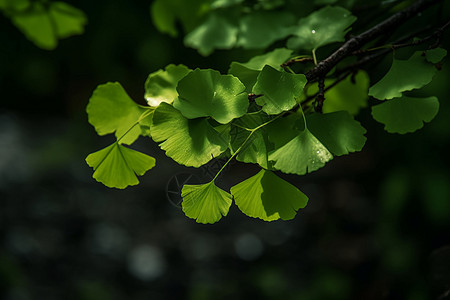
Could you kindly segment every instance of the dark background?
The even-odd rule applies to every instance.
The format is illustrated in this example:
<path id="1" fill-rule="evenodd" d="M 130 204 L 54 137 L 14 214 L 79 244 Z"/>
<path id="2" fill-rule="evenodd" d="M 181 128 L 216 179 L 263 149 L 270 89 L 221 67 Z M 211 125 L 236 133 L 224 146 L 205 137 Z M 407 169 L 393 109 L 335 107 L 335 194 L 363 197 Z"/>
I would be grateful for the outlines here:
<path id="1" fill-rule="evenodd" d="M 55 51 L 41 50 L 28 41 L 4 16 L 0 16 L 0 297 L 7 300 L 52 299 L 244 299 L 450 299 L 450 177 L 448 152 L 450 132 L 449 69 L 446 63 L 431 84 L 420 93 L 439 96 L 441 106 L 435 120 L 416 133 L 407 135 L 389 134 L 370 117 L 370 109 L 364 109 L 358 118 L 367 130 L 368 141 L 362 152 L 335 159 L 324 168 L 308 176 L 283 176 L 310 197 L 309 204 L 291 221 L 266 222 L 246 217 L 233 205 L 228 216 L 215 225 L 201 225 L 188 218 L 166 197 L 166 188 L 173 189 L 174 177 L 194 173 L 202 179 L 216 166 L 211 164 L 198 170 L 180 166 L 168 159 L 152 140 L 141 138 L 135 148 L 156 157 L 157 166 L 140 179 L 141 185 L 123 190 L 109 189 L 91 178 L 92 170 L 83 161 L 87 155 L 109 144 L 113 137 L 99 137 L 88 123 L 85 108 L 95 86 L 110 81 L 119 81 L 134 100 L 144 105 L 144 82 L 148 74 L 171 63 L 183 63 L 189 67 L 214 68 L 225 73 L 231 60 L 246 61 L 257 51 L 218 51 L 206 58 L 183 46 L 182 37 L 174 39 L 160 33 L 153 26 L 149 12 L 150 1 L 83 1 L 69 1 L 86 13 L 89 21 L 84 34 L 62 40 Z M 236 163 L 221 179 L 220 185 L 227 187 L 255 173 L 257 168 Z M 441 43 L 448 45 L 448 36 Z M 374 78 L 383 74 L 381 68 Z"/>

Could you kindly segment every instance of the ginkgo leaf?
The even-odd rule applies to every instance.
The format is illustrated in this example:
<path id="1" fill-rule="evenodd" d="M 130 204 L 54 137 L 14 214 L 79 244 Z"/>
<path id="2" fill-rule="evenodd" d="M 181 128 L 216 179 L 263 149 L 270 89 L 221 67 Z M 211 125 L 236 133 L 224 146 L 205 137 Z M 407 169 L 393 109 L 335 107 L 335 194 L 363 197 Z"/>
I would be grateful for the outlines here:
<path id="1" fill-rule="evenodd" d="M 234 23 L 233 19 L 216 13 L 210 13 L 206 20 L 196 28 L 185 36 L 184 42 L 186 46 L 197 49 L 200 54 L 204 56 L 208 56 L 216 49 L 231 49 L 236 44 L 238 31 L 238 26 Z"/>
<path id="2" fill-rule="evenodd" d="M 256 103 L 262 107 L 262 110 L 268 114 L 278 114 L 284 111 L 290 110 L 292 108 L 297 104 L 296 97 L 301 94 L 307 81 L 305 75 L 301 74 L 293 74 L 276 70 L 270 66 L 265 66 L 258 76 L 257 81 L 253 88 L 253 93 L 258 94 L 262 94 L 262 96 L 256 99 Z"/>
<path id="3" fill-rule="evenodd" d="M 232 62 L 228 71 L 228 73 L 238 77 L 245 86 L 247 92 L 251 92 L 254 85 L 260 72 L 266 64 L 278 70 L 282 69 L 280 65 L 288 60 L 291 56 L 293 51 L 283 48 L 279 48 L 272 51 L 262 55 L 253 57 L 251 60 L 246 63 Z"/>
<path id="4" fill-rule="evenodd" d="M 152 157 L 142 153 L 123 146 L 117 142 L 103 149 L 89 155 L 86 159 L 87 164 L 94 169 L 93 178 L 107 186 L 122 189 L 139 183 L 137 176 L 141 176 L 145 174 L 145 172 L 151 169 L 155 166 L 155 159 Z"/>
<path id="5" fill-rule="evenodd" d="M 193 119 L 201 117 L 212 117 L 218 122 L 224 124 L 229 123 L 232 119 L 240 117 L 246 113 L 249 103 L 248 96 L 245 92 L 245 86 L 241 83 L 239 79 L 231 75 L 222 75 L 217 71 L 209 69 L 204 70 L 196 69 L 179 81 L 177 88 L 179 97 L 174 100 L 173 106 L 179 110 L 186 118 Z"/>
<path id="6" fill-rule="evenodd" d="M 310 173 L 324 166 L 326 162 L 330 161 L 333 157 L 329 150 L 306 128 L 291 140 L 281 147 L 269 153 L 269 160 L 274 161 L 274 168 L 285 173 L 303 175 L 307 173 Z"/>
<path id="7" fill-rule="evenodd" d="M 394 59 L 390 69 L 386 75 L 369 89 L 369 95 L 381 100 L 394 98 L 402 96 L 402 92 L 420 88 L 430 83 L 437 70 L 433 65 L 426 61 L 425 57 L 421 55 L 423 52 L 418 51 L 407 60 L 402 60 Z"/>
<path id="8" fill-rule="evenodd" d="M 288 48 L 293 49 L 302 49 L 311 51 L 327 44 L 335 42 L 341 42 L 345 40 L 345 36 L 348 31 L 348 27 L 355 22 L 357 18 L 344 8 L 336 6 L 334 7 L 328 6 L 312 13 L 308 16 L 299 20 L 298 24 L 292 32 L 294 36 L 289 39 L 287 43 Z"/>
<path id="9" fill-rule="evenodd" d="M 199 223 L 207 224 L 208 223 L 214 223 L 220 220 L 222 217 L 227 215 L 232 202 L 232 198 L 230 194 L 217 187 L 213 181 L 206 184 L 194 185 L 184 185 L 182 191 L 181 195 L 183 199 L 182 205 L 182 209 L 186 216 L 195 220 Z"/>
<path id="10" fill-rule="evenodd" d="M 186 76 L 191 70 L 183 65 L 176 65 L 170 64 L 163 70 L 161 69 L 157 71 L 150 74 L 149 75 L 145 83 L 145 93 L 144 97 L 149 105 L 154 107 L 158 106 L 161 102 L 165 102 L 171 104 L 178 95 L 176 88 L 179 80 Z"/>
<path id="11" fill-rule="evenodd" d="M 447 54 L 447 50 L 440 48 L 436 48 L 434 49 L 433 49 L 425 51 L 425 55 L 427 60 L 432 63 L 435 64 L 441 61 Z"/>
<path id="12" fill-rule="evenodd" d="M 402 134 L 415 131 L 423 127 L 424 122 L 429 122 L 437 115 L 439 108 L 439 103 L 437 97 L 415 98 L 403 96 L 403 97 L 386 101 L 383 103 L 372 107 L 372 116 L 379 122 L 385 125 L 385 130 L 392 133 L 400 133 Z"/>
<path id="13" fill-rule="evenodd" d="M 289 220 L 294 218 L 298 209 L 305 207 L 309 198 L 294 186 L 280 178 L 270 171 L 263 170 L 246 180 L 232 187 L 230 191 L 234 198 L 236 204 L 243 213 L 251 217 L 258 218 L 268 221 L 279 220 L 277 219 Z"/>
<path id="14" fill-rule="evenodd" d="M 188 166 L 198 167 L 206 163 L 215 157 L 217 157 L 227 149 L 230 137 L 229 134 L 229 127 L 227 126 L 220 131 L 214 129 L 206 118 L 188 119 L 183 116 L 179 111 L 170 105 L 162 102 L 155 111 L 152 118 L 151 129 L 151 136 L 155 142 L 161 142 L 159 146 L 165 151 L 167 156 L 179 163 Z"/>
<path id="15" fill-rule="evenodd" d="M 268 12 L 262 11 L 245 15 L 244 17 L 240 19 L 238 40 L 236 45 L 248 49 L 259 49 L 266 48 L 274 42 L 283 39 L 289 35 L 292 31 L 291 27 L 294 23 L 295 20 L 294 15 L 288 12 L 282 12 L 272 11 Z"/>
<path id="16" fill-rule="evenodd" d="M 25 10 L 14 13 L 10 13 L 9 16 L 14 24 L 23 32 L 25 36 L 37 46 L 44 49 L 49 50 L 56 48 L 59 38 L 65 38 L 74 35 L 84 33 L 84 27 L 87 22 L 87 18 L 83 12 L 68 4 L 63 2 L 53 2 L 46 6 L 38 2 L 34 2 Z"/>
<path id="17" fill-rule="evenodd" d="M 351 152 L 361 151 L 366 141 L 366 137 L 364 135 L 366 131 L 359 122 L 354 119 L 347 111 L 336 112 L 323 114 L 315 113 L 307 116 L 307 120 L 308 128 L 320 142 L 324 144 L 327 149 L 332 153 L 337 156 L 345 155 Z"/>
<path id="18" fill-rule="evenodd" d="M 110 82 L 98 86 L 91 97 L 87 106 L 86 110 L 88 114 L 88 122 L 93 125 L 99 135 L 104 135 L 114 133 L 117 139 L 120 139 L 119 143 L 127 144 L 131 144 L 138 138 L 141 133 L 141 128 L 135 125 L 144 112 L 153 109 L 139 106 L 129 97 L 118 81 L 114 83 Z"/>
<path id="19" fill-rule="evenodd" d="M 232 138 L 230 143 L 232 154 L 239 148 L 242 147 L 236 157 L 238 161 L 249 163 L 256 163 L 266 169 L 271 169 L 271 164 L 268 159 L 268 152 L 274 149 L 273 148 L 272 144 L 268 139 L 268 135 L 265 128 L 263 127 L 255 131 L 245 144 L 243 144 L 251 132 L 242 128 L 254 129 L 271 119 L 271 118 L 262 112 L 258 113 L 253 113 L 247 114 L 240 118 L 233 121 L 233 124 L 238 125 L 233 128 L 231 135 Z"/>

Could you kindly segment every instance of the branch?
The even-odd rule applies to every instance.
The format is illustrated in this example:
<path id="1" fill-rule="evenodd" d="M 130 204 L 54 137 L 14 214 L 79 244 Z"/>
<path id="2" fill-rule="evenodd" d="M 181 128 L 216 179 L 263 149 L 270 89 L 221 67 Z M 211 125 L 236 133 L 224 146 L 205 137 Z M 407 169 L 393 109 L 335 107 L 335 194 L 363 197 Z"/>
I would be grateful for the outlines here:
<path id="1" fill-rule="evenodd" d="M 363 33 L 357 36 L 351 38 L 332 54 L 327 58 L 317 64 L 317 66 L 305 74 L 308 81 L 310 81 L 319 77 L 324 76 L 339 62 L 354 51 L 360 49 L 363 45 L 390 30 L 405 22 L 416 14 L 426 9 L 432 5 L 444 0 L 419 0 L 407 8 L 397 13 Z"/>

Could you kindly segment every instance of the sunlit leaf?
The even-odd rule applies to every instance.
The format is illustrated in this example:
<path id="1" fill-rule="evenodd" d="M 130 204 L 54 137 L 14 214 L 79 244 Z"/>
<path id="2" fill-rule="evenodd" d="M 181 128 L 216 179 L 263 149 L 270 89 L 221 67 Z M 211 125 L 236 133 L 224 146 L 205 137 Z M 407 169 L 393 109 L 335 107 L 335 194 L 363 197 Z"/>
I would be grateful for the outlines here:
<path id="1" fill-rule="evenodd" d="M 136 104 L 127 94 L 118 81 L 114 83 L 110 82 L 97 87 L 90 99 L 86 109 L 89 123 L 94 126 L 99 135 L 104 135 L 114 133 L 117 139 L 121 138 L 119 143 L 127 144 L 131 144 L 138 138 L 141 133 L 141 129 L 138 125 L 134 126 L 144 112 L 151 109 L 142 107 Z"/>
<path id="2" fill-rule="evenodd" d="M 232 198 L 230 194 L 217 187 L 212 181 L 206 184 L 196 185 L 184 185 L 181 196 L 183 197 L 182 208 L 187 217 L 194 219 L 199 223 L 214 223 L 220 220 L 222 217 L 227 215 L 232 202 Z"/>
<path id="3" fill-rule="evenodd" d="M 228 7 L 238 5 L 245 1 L 243 0 L 212 0 L 211 8 L 216 9 L 226 8 Z"/>
<path id="4" fill-rule="evenodd" d="M 246 113 L 248 106 L 248 95 L 244 92 L 245 87 L 238 78 L 231 75 L 222 75 L 217 71 L 209 69 L 205 70 L 196 69 L 179 81 L 177 89 L 179 97 L 174 100 L 173 106 L 179 110 L 187 118 L 192 119 L 202 117 L 211 117 L 223 124 L 229 123 L 232 119 L 240 117 Z"/>
<path id="5" fill-rule="evenodd" d="M 329 150 L 306 128 L 304 130 L 299 132 L 294 138 L 276 150 L 269 153 L 269 160 L 274 161 L 274 168 L 285 173 L 303 175 L 314 171 L 324 166 L 326 162 L 330 161 L 333 157 Z"/>
<path id="6" fill-rule="evenodd" d="M 145 174 L 145 172 L 151 169 L 155 166 L 155 160 L 154 158 L 116 143 L 89 155 L 86 159 L 87 164 L 94 169 L 93 178 L 107 186 L 122 189 L 132 185 L 137 185 L 139 182 L 137 176 L 141 176 Z"/>
<path id="7" fill-rule="evenodd" d="M 262 219 L 266 221 L 271 221 L 279 219 L 289 220 L 294 218 L 298 209 L 305 207 L 309 198 L 294 186 L 280 178 L 270 171 L 262 169 L 259 173 L 248 179 L 232 187 L 230 191 L 234 198 L 236 204 L 243 213 L 251 217 Z"/>
<path id="8" fill-rule="evenodd" d="M 171 104 L 176 97 L 178 97 L 178 93 L 176 89 L 179 80 L 186 76 L 191 70 L 183 65 L 176 65 L 170 64 L 163 70 L 161 69 L 157 71 L 150 74 L 149 75 L 145 83 L 145 94 L 144 96 L 150 106 L 158 106 L 161 102 L 165 102 Z"/>
<path id="9" fill-rule="evenodd" d="M 349 154 L 351 152 L 361 151 L 366 141 L 366 137 L 364 135 L 366 131 L 359 122 L 355 120 L 348 112 L 344 111 L 323 114 L 315 113 L 307 116 L 307 123 L 309 129 L 320 142 L 324 144 L 327 149 L 333 154 L 337 156 Z"/>
<path id="10" fill-rule="evenodd" d="M 206 118 L 188 119 L 183 116 L 179 111 L 170 105 L 162 102 L 159 107 L 155 110 L 150 128 L 152 137 L 155 142 L 161 142 L 160 147 L 165 151 L 167 155 L 179 163 L 188 166 L 198 167 L 210 161 L 212 158 L 217 157 L 228 148 L 229 138 L 229 130 L 216 131 L 210 124 Z"/>
<path id="11" fill-rule="evenodd" d="M 386 101 L 383 103 L 372 107 L 372 116 L 379 122 L 385 125 L 385 130 L 392 133 L 400 133 L 402 134 L 415 131 L 423 127 L 424 122 L 429 122 L 437 115 L 439 108 L 439 103 L 437 97 L 419 98 L 415 98 L 403 96 L 403 97 Z"/>
<path id="12" fill-rule="evenodd" d="M 390 99 L 402 96 L 402 92 L 420 88 L 431 82 L 431 81 L 437 70 L 433 65 L 426 61 L 425 57 L 421 55 L 423 53 L 418 51 L 408 60 L 402 60 L 394 59 L 390 69 L 386 75 L 369 89 L 369 95 L 381 100 L 386 99 Z"/>
<path id="13" fill-rule="evenodd" d="M 239 33 L 237 45 L 247 49 L 259 49 L 266 48 L 274 42 L 283 39 L 289 35 L 292 31 L 291 27 L 294 23 L 295 18 L 291 13 L 285 12 L 278 12 L 274 11 L 266 12 L 256 12 L 246 15 L 240 20 L 239 29 Z"/>
<path id="14" fill-rule="evenodd" d="M 302 92 L 307 80 L 304 74 L 293 74 L 281 71 L 278 71 L 270 66 L 265 66 L 258 76 L 257 81 L 253 88 L 253 93 L 258 94 L 262 94 L 263 96 L 256 99 L 256 103 L 262 107 L 263 111 L 269 114 L 277 114 L 289 110 L 294 107 L 297 103 L 296 99 Z"/>
<path id="15" fill-rule="evenodd" d="M 238 31 L 238 26 L 229 18 L 216 13 L 211 13 L 205 21 L 188 34 L 185 37 L 184 42 L 186 46 L 197 49 L 200 54 L 207 56 L 211 54 L 216 49 L 231 49 L 236 44 Z"/>
<path id="16" fill-rule="evenodd" d="M 435 64 L 441 61 L 447 54 L 447 50 L 440 48 L 437 48 L 433 49 L 425 51 L 426 59 L 430 62 Z"/>
<path id="17" fill-rule="evenodd" d="M 287 45 L 289 49 L 298 49 L 311 50 L 316 49 L 324 45 L 336 42 L 343 42 L 345 39 L 345 34 L 349 31 L 348 27 L 358 19 L 347 10 L 341 7 L 332 7 L 328 6 L 314 12 L 305 18 L 299 20 L 298 25 L 294 28 L 293 33 L 294 37 L 289 38 Z"/>
<path id="18" fill-rule="evenodd" d="M 279 66 L 288 60 L 291 56 L 293 51 L 283 48 L 279 48 L 274 50 L 263 55 L 253 57 L 251 60 L 246 63 L 232 62 L 229 69 L 228 73 L 238 77 L 241 81 L 246 87 L 246 92 L 251 92 L 254 85 L 260 72 L 266 64 L 278 70 L 283 69 Z"/>

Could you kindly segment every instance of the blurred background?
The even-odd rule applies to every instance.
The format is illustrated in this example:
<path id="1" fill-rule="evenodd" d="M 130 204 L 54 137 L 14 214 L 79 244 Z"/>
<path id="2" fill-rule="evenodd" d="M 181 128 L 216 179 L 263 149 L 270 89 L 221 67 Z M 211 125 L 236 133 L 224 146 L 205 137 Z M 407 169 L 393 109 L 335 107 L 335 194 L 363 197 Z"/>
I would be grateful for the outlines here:
<path id="1" fill-rule="evenodd" d="M 218 51 L 206 58 L 183 46 L 182 36 L 173 39 L 156 31 L 150 17 L 150 0 L 80 1 L 67 1 L 85 12 L 89 21 L 84 34 L 62 40 L 54 51 L 42 50 L 26 39 L 6 17 L 0 16 L 0 299 L 16 300 L 45 299 L 109 300 L 116 299 L 450 299 L 450 176 L 448 151 L 450 138 L 449 68 L 446 63 L 430 85 L 423 89 L 423 95 L 438 95 L 441 107 L 436 119 L 415 134 L 388 134 L 370 115 L 370 109 L 364 109 L 358 118 L 367 130 L 368 141 L 362 152 L 336 158 L 324 168 L 308 176 L 283 176 L 310 197 L 309 204 L 291 221 L 264 222 L 246 217 L 233 204 L 228 216 L 215 225 L 202 225 L 184 216 L 176 199 L 167 197 L 167 190 L 177 191 L 176 181 L 192 174 L 204 179 L 216 165 L 210 164 L 198 170 L 179 166 L 170 159 L 149 139 L 140 138 L 134 148 L 156 157 L 157 166 L 140 179 L 140 185 L 122 190 L 110 189 L 92 179 L 92 169 L 83 161 L 87 155 L 110 144 L 113 137 L 98 137 L 88 122 L 85 108 L 95 87 L 108 81 L 119 81 L 135 101 L 144 105 L 144 83 L 147 75 L 171 63 L 184 64 L 191 68 L 213 68 L 225 73 L 231 60 L 246 61 L 259 51 Z M 221 179 L 220 185 L 228 187 L 257 172 L 257 168 L 235 163 Z M 449 46 L 448 34 L 441 42 Z"/>

